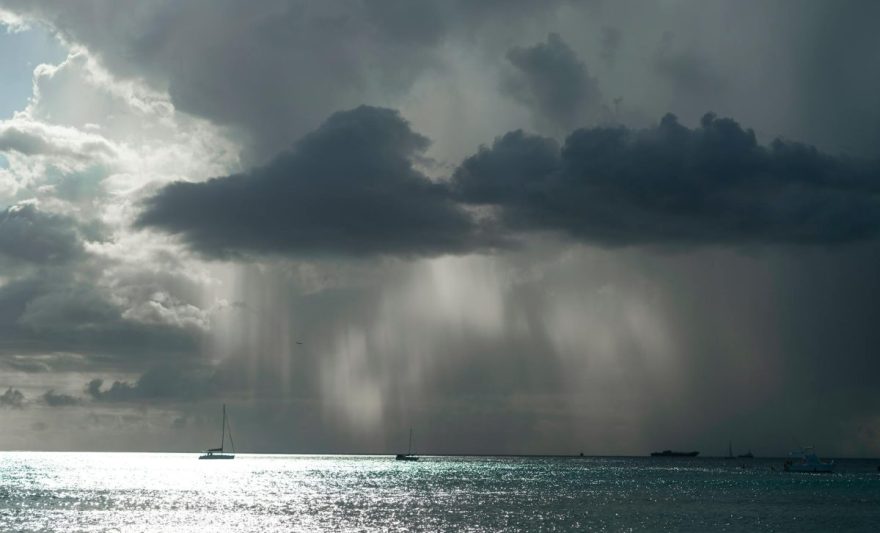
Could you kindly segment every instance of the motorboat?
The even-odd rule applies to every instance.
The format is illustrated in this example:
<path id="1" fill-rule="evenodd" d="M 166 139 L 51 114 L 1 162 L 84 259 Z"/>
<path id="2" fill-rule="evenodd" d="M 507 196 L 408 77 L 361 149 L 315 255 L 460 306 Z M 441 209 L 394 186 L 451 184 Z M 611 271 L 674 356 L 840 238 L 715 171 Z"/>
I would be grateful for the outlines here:
<path id="1" fill-rule="evenodd" d="M 821 461 L 815 453 L 812 447 L 807 447 L 795 452 L 790 453 L 783 466 L 785 472 L 826 473 L 832 473 L 834 468 L 834 461 L 826 462 Z"/>

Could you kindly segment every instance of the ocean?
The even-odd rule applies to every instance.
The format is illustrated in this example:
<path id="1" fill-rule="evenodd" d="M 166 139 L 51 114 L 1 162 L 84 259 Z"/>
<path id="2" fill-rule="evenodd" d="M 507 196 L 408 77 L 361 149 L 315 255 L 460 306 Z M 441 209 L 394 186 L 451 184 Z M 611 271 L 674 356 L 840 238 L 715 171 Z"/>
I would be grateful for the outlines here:
<path id="1" fill-rule="evenodd" d="M 268 532 L 273 531 L 664 531 L 880 531 L 880 461 L 841 460 L 836 474 L 797 474 L 778 472 L 783 460 L 672 459 L 593 457 L 424 457 L 418 462 L 399 462 L 388 456 L 238 455 L 233 461 L 199 461 L 196 454 L 0 452 L 0 531 Z"/>

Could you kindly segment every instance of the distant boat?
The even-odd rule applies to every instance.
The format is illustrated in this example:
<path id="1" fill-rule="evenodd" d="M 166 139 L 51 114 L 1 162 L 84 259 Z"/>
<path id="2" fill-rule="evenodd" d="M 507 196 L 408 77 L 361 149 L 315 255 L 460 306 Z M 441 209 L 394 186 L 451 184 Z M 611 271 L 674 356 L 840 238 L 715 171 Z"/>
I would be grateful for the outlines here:
<path id="1" fill-rule="evenodd" d="M 812 447 L 805 447 L 798 451 L 790 453 L 784 464 L 784 471 L 789 472 L 824 473 L 832 473 L 834 468 L 834 461 L 826 462 L 821 461 L 814 452 Z"/>
<path id="2" fill-rule="evenodd" d="M 227 423 L 226 408 L 223 403 L 222 412 L 221 441 L 221 446 L 218 448 L 213 448 L 207 449 L 203 455 L 199 456 L 199 459 L 234 459 L 235 455 L 234 454 L 235 450 L 231 432 L 231 427 L 229 431 L 229 437 L 232 448 L 232 454 L 223 453 L 224 451 L 225 438 L 226 434 Z"/>
<path id="3" fill-rule="evenodd" d="M 665 450 L 661 452 L 652 452 L 650 455 L 653 457 L 695 457 L 699 455 L 699 451 L 683 452 L 669 450 Z"/>
<path id="4" fill-rule="evenodd" d="M 405 454 L 396 454 L 396 460 L 401 461 L 418 461 L 419 457 L 412 454 L 412 428 L 410 428 L 409 437 L 409 443 L 408 452 Z"/>
<path id="5" fill-rule="evenodd" d="M 755 458 L 753 454 L 750 449 L 747 453 L 734 456 L 732 449 L 732 444 L 729 440 L 728 457 L 730 460 L 735 458 L 742 459 L 750 459 Z"/>

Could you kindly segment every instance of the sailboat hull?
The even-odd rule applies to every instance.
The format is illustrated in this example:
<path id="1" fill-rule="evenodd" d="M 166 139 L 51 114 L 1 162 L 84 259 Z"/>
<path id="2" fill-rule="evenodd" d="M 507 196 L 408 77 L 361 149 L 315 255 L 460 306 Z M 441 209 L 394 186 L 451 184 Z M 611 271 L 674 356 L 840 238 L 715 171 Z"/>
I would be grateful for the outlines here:
<path id="1" fill-rule="evenodd" d="M 199 460 L 216 459 L 234 459 L 235 456 L 231 454 L 207 454 L 199 456 Z"/>

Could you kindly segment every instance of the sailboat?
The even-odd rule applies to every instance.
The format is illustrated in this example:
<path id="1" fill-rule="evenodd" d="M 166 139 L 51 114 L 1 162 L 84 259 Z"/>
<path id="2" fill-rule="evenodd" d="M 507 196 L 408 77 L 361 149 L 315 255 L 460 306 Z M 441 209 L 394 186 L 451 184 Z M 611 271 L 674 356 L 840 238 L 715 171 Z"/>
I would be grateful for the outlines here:
<path id="1" fill-rule="evenodd" d="M 235 455 L 234 454 L 235 450 L 230 427 L 229 432 L 229 437 L 232 448 L 232 454 L 224 453 L 224 448 L 227 425 L 226 407 L 223 403 L 222 412 L 221 441 L 221 446 L 218 448 L 213 448 L 207 449 L 203 455 L 199 456 L 199 459 L 234 459 Z"/>
<path id="2" fill-rule="evenodd" d="M 396 454 L 396 460 L 401 461 L 418 461 L 419 457 L 412 454 L 412 428 L 410 428 L 409 437 L 409 446 L 407 454 Z"/>

